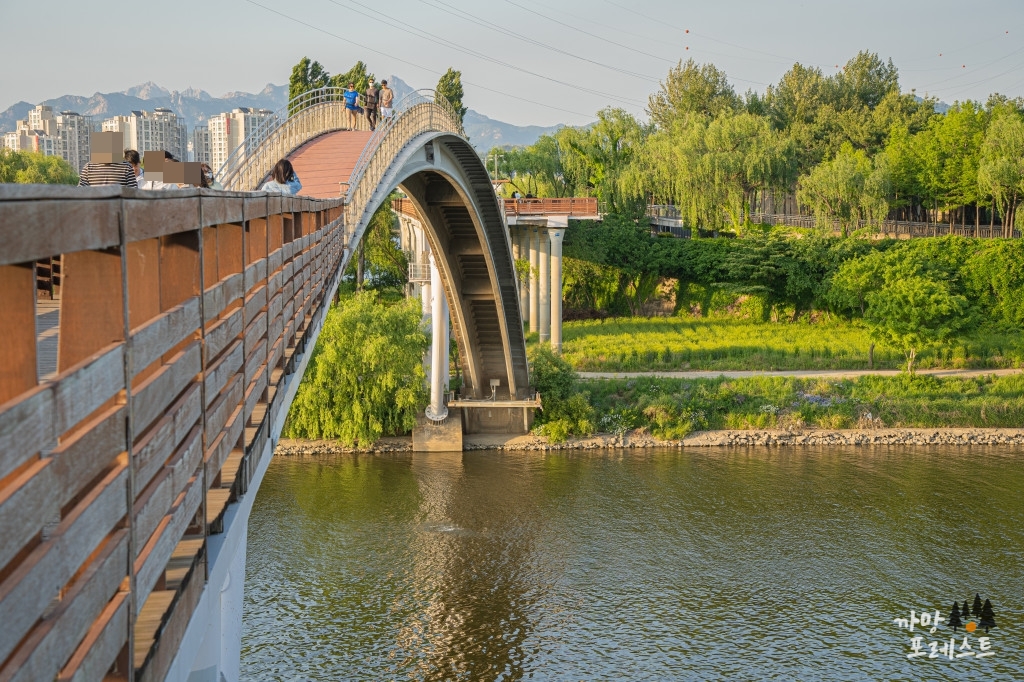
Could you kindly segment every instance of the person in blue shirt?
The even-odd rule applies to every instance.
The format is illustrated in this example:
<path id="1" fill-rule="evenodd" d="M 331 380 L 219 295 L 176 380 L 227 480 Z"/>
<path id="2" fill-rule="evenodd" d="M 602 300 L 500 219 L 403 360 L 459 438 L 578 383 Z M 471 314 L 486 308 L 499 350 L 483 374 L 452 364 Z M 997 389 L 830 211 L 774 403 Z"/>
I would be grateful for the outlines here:
<path id="1" fill-rule="evenodd" d="M 345 100 L 345 108 L 349 128 L 354 130 L 356 128 L 357 116 L 359 112 L 358 100 L 359 94 L 355 89 L 354 84 L 350 82 L 346 90 L 343 95 Z"/>

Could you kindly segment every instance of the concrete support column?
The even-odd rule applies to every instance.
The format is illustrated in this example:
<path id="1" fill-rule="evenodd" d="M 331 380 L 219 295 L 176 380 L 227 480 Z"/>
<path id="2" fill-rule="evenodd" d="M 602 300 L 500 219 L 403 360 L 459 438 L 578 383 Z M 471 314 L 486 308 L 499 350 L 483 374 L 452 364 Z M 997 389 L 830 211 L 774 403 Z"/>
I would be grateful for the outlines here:
<path id="1" fill-rule="evenodd" d="M 551 321 L 551 290 L 550 267 L 550 241 L 547 235 L 547 229 L 543 227 L 540 231 L 539 275 L 539 342 L 544 343 L 550 341 Z"/>
<path id="2" fill-rule="evenodd" d="M 443 387 L 443 392 L 448 393 L 450 389 L 450 310 L 445 296 L 441 296 L 443 306 L 442 311 L 444 338 L 443 349 L 444 347 L 443 367 L 441 371 Z"/>
<path id="3" fill-rule="evenodd" d="M 540 255 L 540 236 L 537 226 L 528 226 L 530 261 L 531 268 L 529 278 L 529 332 L 540 332 L 540 295 L 539 277 Z"/>
<path id="4" fill-rule="evenodd" d="M 550 335 L 552 349 L 557 353 L 561 353 L 562 337 L 562 244 L 565 228 L 556 228 L 548 230 L 550 245 L 550 284 L 551 288 L 550 321 L 551 326 Z"/>
<path id="5" fill-rule="evenodd" d="M 529 297 L 528 274 L 527 278 L 519 284 L 519 300 L 522 317 L 524 322 L 528 321 L 529 313 Z M 524 259 L 529 263 L 529 245 L 528 234 L 524 228 L 517 226 L 517 231 L 516 236 L 519 247 L 520 259 Z"/>
<path id="6" fill-rule="evenodd" d="M 447 326 L 444 314 L 444 292 L 441 284 L 440 273 L 432 253 L 430 259 L 431 282 L 430 287 L 432 296 L 431 309 L 431 327 L 432 331 L 431 342 L 430 402 L 425 411 L 427 417 L 433 421 L 443 421 L 447 416 L 448 410 L 444 402 L 443 389 L 444 384 L 443 375 L 447 369 L 444 365 L 447 343 Z"/>

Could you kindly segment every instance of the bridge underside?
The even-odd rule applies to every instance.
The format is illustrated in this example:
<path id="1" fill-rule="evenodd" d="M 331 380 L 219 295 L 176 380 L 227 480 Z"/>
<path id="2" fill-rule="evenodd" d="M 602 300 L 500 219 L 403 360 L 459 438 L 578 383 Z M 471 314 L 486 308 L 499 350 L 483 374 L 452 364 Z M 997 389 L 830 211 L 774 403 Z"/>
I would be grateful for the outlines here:
<path id="1" fill-rule="evenodd" d="M 438 267 L 451 314 L 463 378 L 462 397 L 472 402 L 491 397 L 491 380 L 500 381 L 495 397 L 507 405 L 469 409 L 464 420 L 466 432 L 482 431 L 520 433 L 525 430 L 524 408 L 533 398 L 529 384 L 524 335 L 508 232 L 486 170 L 470 144 L 458 136 L 433 133 L 414 140 L 396 155 L 369 203 L 345 225 L 351 237 L 346 259 L 351 257 L 375 210 L 388 199 L 393 190 L 401 188 L 410 199 L 419 214 Z M 328 134 L 298 151 L 330 148 L 332 137 L 353 134 L 341 132 Z M 509 407 L 507 401 L 522 401 L 520 405 Z"/>

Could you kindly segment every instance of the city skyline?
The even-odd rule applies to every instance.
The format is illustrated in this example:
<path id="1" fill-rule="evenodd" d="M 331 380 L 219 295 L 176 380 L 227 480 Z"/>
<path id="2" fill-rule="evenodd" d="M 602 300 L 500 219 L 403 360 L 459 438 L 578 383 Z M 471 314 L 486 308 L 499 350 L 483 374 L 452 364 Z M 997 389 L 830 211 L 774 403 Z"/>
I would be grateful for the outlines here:
<path id="1" fill-rule="evenodd" d="M 816 4 L 785 0 L 768 9 L 750 2 L 703 4 L 647 0 L 629 7 L 621 0 L 569 0 L 546 6 L 534 0 L 505 0 L 479 8 L 461 0 L 404 0 L 373 11 L 360 0 L 310 0 L 283 8 L 258 0 L 243 0 L 201 5 L 190 0 L 176 5 L 187 11 L 159 14 L 159 26 L 175 40 L 164 40 L 168 55 L 145 47 L 158 10 L 139 6 L 130 25 L 116 22 L 76 3 L 55 2 L 54 25 L 79 28 L 45 51 L 33 50 L 33 69 L 7 69 L 0 78 L 0 111 L 19 101 L 40 102 L 60 95 L 120 91 L 148 80 L 179 91 L 195 87 L 217 96 L 232 91 L 259 92 L 267 83 L 286 84 L 291 68 L 303 55 L 318 60 L 332 73 L 345 71 L 360 58 L 377 74 L 397 74 L 415 87 L 430 87 L 449 65 L 463 72 L 467 105 L 488 116 L 517 124 L 587 123 L 604 106 L 620 107 L 643 117 L 648 98 L 678 59 L 712 63 L 725 71 L 737 92 L 765 89 L 797 62 L 831 73 L 862 49 L 875 52 L 898 67 L 902 90 L 945 100 L 984 99 L 994 91 L 1014 97 L 1024 92 L 1024 25 L 1024 5 L 1003 0 L 968 5 L 951 2 Z M 34 46 L 28 32 L 13 32 L 0 47 L 0 57 L 12 65 Z M 32 7 L 11 4 L 0 10 L 4 24 L 16 27 L 32 20 Z M 197 25 L 192 6 L 206 18 Z"/>

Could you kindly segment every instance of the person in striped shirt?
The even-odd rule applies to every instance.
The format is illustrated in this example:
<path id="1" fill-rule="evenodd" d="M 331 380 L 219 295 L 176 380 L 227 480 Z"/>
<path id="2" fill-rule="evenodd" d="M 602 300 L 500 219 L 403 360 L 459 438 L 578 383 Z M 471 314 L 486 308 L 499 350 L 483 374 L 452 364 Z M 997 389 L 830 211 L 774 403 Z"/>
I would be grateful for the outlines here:
<path id="1" fill-rule="evenodd" d="M 121 185 L 137 189 L 138 186 L 134 170 L 129 163 L 122 161 L 113 163 L 89 163 L 81 169 L 79 186 Z"/>
<path id="2" fill-rule="evenodd" d="M 133 167 L 127 162 L 122 159 L 122 152 L 119 148 L 123 139 L 121 133 L 113 132 L 93 132 L 91 136 L 91 161 L 83 167 L 80 173 L 79 186 L 120 185 L 133 188 L 138 187 L 135 173 Z"/>

